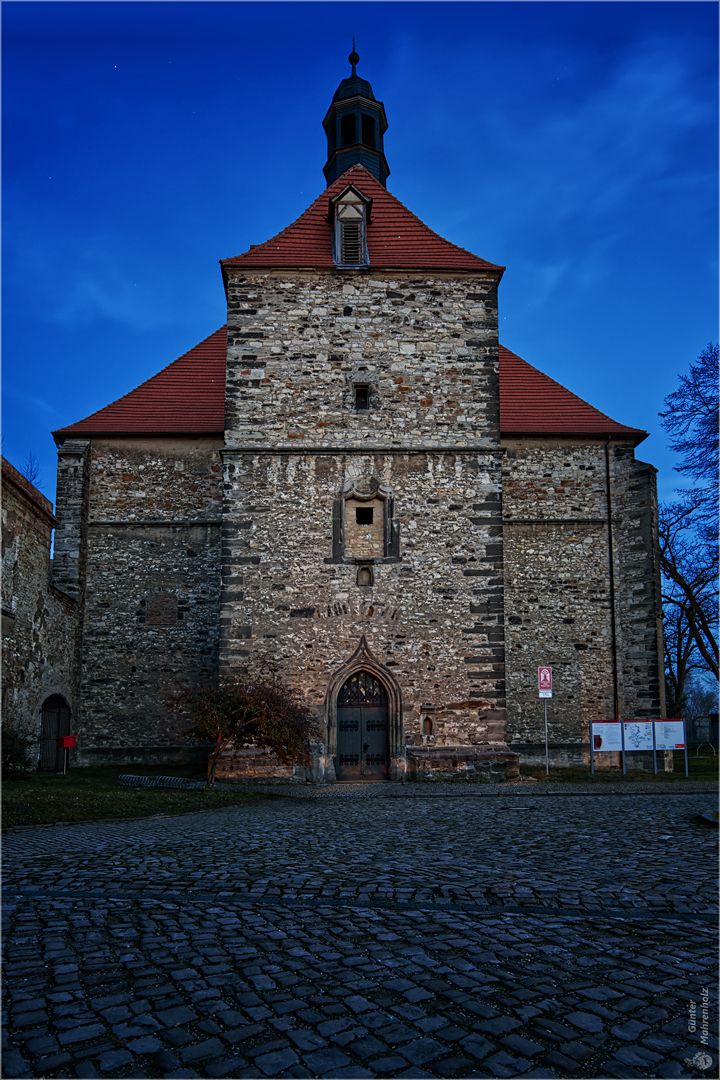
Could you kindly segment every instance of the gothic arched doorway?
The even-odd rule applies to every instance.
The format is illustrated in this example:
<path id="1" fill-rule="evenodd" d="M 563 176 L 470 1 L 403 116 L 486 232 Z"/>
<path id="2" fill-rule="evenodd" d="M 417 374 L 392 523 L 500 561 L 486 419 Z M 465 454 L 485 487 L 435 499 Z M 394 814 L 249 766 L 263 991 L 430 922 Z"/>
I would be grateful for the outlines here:
<path id="1" fill-rule="evenodd" d="M 340 689 L 337 700 L 337 763 L 336 774 L 338 780 L 387 780 L 389 776 L 389 764 L 388 699 L 384 686 L 367 670 L 359 670 L 348 677 Z"/>
<path id="2" fill-rule="evenodd" d="M 38 765 L 39 771 L 62 771 L 65 751 L 58 748 L 58 736 L 70 734 L 70 709 L 64 698 L 58 694 L 54 694 L 45 701 L 42 706 L 42 720 L 39 761 Z"/>

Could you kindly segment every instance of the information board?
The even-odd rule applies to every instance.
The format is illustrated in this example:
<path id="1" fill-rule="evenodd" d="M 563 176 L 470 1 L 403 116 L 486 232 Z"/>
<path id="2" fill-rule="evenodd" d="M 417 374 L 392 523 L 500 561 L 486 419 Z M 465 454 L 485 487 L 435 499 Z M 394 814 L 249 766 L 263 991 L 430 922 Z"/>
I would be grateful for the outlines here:
<path id="1" fill-rule="evenodd" d="M 622 742 L 621 725 L 617 722 L 592 723 L 593 750 L 597 752 L 622 751 Z"/>
<path id="2" fill-rule="evenodd" d="M 685 739 L 684 720 L 671 720 L 655 721 L 655 745 L 658 750 L 663 750 L 686 749 Z"/>
<path id="3" fill-rule="evenodd" d="M 628 722 L 623 722 L 624 734 L 624 748 L 626 752 L 653 750 L 653 721 L 630 721 Z"/>

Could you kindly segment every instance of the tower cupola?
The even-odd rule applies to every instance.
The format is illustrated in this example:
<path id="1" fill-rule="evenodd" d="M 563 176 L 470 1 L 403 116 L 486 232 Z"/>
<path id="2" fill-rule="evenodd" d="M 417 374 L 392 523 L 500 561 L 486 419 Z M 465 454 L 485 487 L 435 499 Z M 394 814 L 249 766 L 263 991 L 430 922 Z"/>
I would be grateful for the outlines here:
<path id="1" fill-rule="evenodd" d="M 383 137 L 388 126 L 383 103 L 376 100 L 369 82 L 358 76 L 356 70 L 359 59 L 353 38 L 353 50 L 348 59 L 351 65 L 351 75 L 340 83 L 323 123 L 328 142 L 328 158 L 323 170 L 328 186 L 354 164 L 362 165 L 385 186 L 390 171 L 384 154 Z"/>

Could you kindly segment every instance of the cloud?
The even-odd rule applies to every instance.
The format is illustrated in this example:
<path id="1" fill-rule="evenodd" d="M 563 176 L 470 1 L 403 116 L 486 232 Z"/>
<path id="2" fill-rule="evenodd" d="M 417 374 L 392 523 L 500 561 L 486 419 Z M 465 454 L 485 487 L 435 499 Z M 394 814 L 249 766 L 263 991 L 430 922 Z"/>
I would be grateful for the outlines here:
<path id="1" fill-rule="evenodd" d="M 433 227 L 487 258 L 534 270 L 544 301 L 552 292 L 569 286 L 587 291 L 612 272 L 622 251 L 623 256 L 641 232 L 657 243 L 667 229 L 681 228 L 684 216 L 694 212 L 691 199 L 714 187 L 715 96 L 708 94 L 696 43 L 657 38 L 638 40 L 611 57 L 600 59 L 577 52 L 560 53 L 557 44 L 538 43 L 526 83 L 522 81 L 523 54 L 514 57 L 512 70 L 503 71 L 503 82 L 496 88 L 497 67 L 484 73 L 491 90 L 480 97 L 473 75 L 478 65 L 458 59 L 455 98 L 463 124 L 455 141 L 448 140 L 447 119 L 428 110 L 428 137 L 446 175 L 451 172 L 456 198 L 435 211 Z M 538 80 L 537 71 L 562 72 L 556 83 Z"/>
<path id="2" fill-rule="evenodd" d="M 24 392 L 6 383 L 4 387 L 4 396 L 19 403 L 30 405 L 51 417 L 55 417 L 59 416 L 56 406 L 50 404 L 43 399 Z"/>

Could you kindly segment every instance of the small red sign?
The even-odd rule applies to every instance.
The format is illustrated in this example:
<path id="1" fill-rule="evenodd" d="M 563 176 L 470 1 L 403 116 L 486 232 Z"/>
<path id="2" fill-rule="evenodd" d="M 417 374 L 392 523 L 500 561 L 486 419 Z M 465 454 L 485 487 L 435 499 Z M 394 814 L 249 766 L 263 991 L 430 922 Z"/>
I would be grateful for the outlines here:
<path id="1" fill-rule="evenodd" d="M 70 735 L 66 735 L 64 736 L 60 736 L 57 738 L 58 748 L 74 748 L 76 740 L 76 736 Z"/>
<path id="2" fill-rule="evenodd" d="M 538 687 L 540 691 L 552 691 L 552 668 L 550 667 L 542 666 L 538 668 Z"/>

